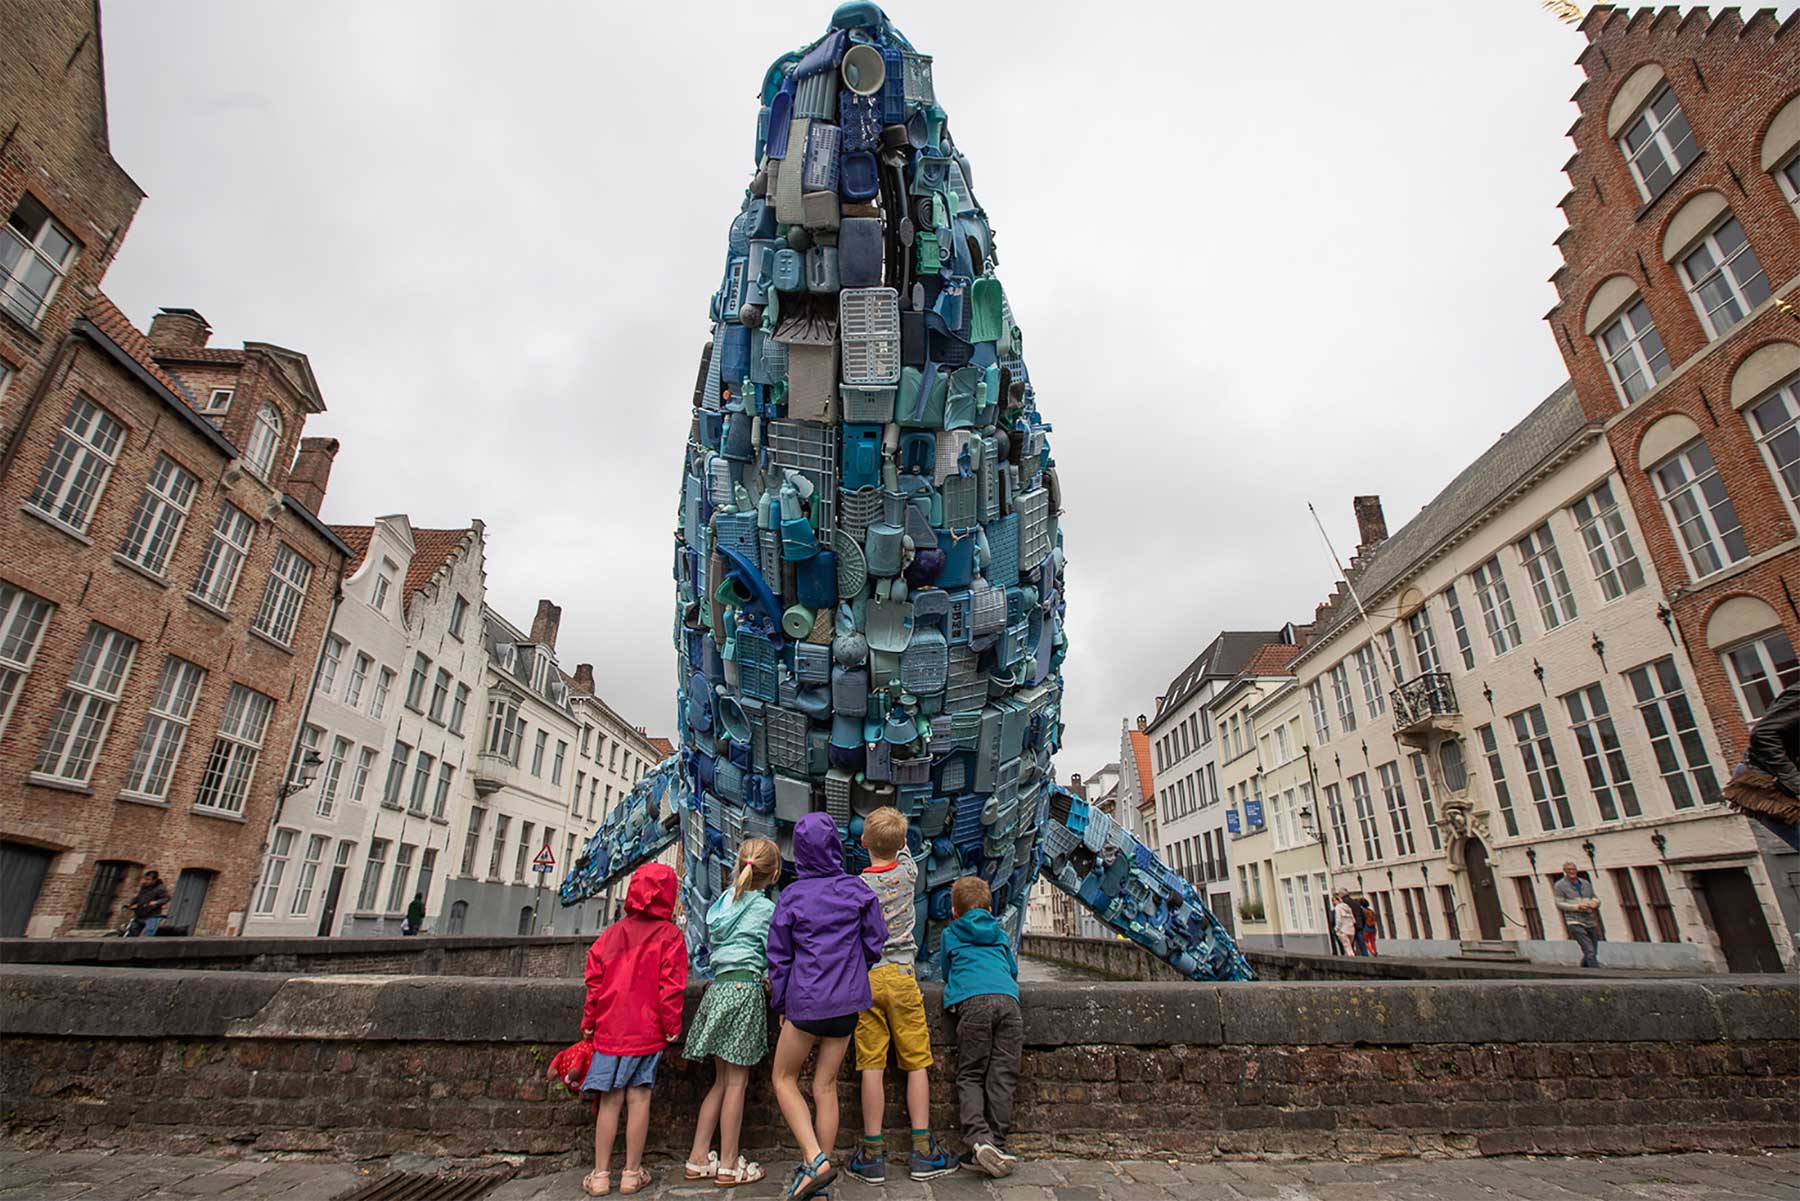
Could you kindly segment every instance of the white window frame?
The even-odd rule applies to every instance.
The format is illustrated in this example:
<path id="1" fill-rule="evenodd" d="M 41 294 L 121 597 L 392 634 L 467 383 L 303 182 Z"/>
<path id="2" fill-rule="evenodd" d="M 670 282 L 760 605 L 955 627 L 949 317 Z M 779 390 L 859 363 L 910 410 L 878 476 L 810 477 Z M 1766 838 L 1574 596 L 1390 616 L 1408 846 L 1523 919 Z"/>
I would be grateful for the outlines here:
<path id="1" fill-rule="evenodd" d="M 1372 640 L 1355 649 L 1352 656 L 1356 664 L 1366 706 L 1371 721 L 1377 721 L 1386 713 L 1386 700 L 1381 685 L 1379 664 Z"/>
<path id="2" fill-rule="evenodd" d="M 1421 801 L 1424 823 L 1434 851 L 1442 851 L 1442 833 L 1437 820 L 1430 783 L 1430 771 L 1426 755 L 1422 752 L 1413 751 L 1408 753 Z"/>
<path id="3" fill-rule="evenodd" d="M 228 413 L 234 396 L 234 388 L 213 388 L 209 392 L 199 411 L 204 415 L 210 417 L 222 416 Z"/>
<path id="4" fill-rule="evenodd" d="M 1473 670 L 1475 663 L 1472 641 L 1454 584 L 1445 588 L 1443 595 L 1457 641 L 1458 649 L 1466 670 Z"/>
<path id="5" fill-rule="evenodd" d="M 463 878 L 474 879 L 474 870 L 478 857 L 481 830 L 486 814 L 486 809 L 481 806 L 472 806 L 470 810 L 470 821 L 466 833 L 459 875 Z"/>
<path id="6" fill-rule="evenodd" d="M 30 672 L 55 606 L 50 601 L 0 580 L 0 737 L 5 734 L 17 699 Z"/>
<path id="7" fill-rule="evenodd" d="M 257 476 L 266 480 L 270 476 L 283 436 L 284 428 L 281 416 L 272 404 L 265 402 L 259 407 L 254 420 L 248 445 L 244 453 L 245 465 Z"/>
<path id="8" fill-rule="evenodd" d="M 1332 686 L 1334 703 L 1340 728 L 1346 735 L 1357 730 L 1357 721 L 1354 706 L 1354 697 L 1350 689 L 1346 661 L 1341 660 L 1329 669 L 1328 675 Z"/>
<path id="9" fill-rule="evenodd" d="M 1496 658 L 1522 645 L 1522 635 L 1499 556 L 1495 554 L 1474 569 L 1470 575 L 1492 651 Z"/>
<path id="10" fill-rule="evenodd" d="M 1578 614 L 1577 607 L 1562 559 L 1549 523 L 1545 521 L 1528 533 L 1516 544 L 1538 608 L 1541 623 L 1546 631 L 1555 629 L 1575 619 Z"/>
<path id="11" fill-rule="evenodd" d="M 453 782 L 455 768 L 446 756 L 439 761 L 431 814 L 432 818 L 441 820 L 446 817 L 450 793 Z"/>
<path id="12" fill-rule="evenodd" d="M 1365 863 L 1375 863 L 1384 858 L 1381 835 L 1366 773 L 1358 773 L 1348 777 L 1348 783 L 1363 844 Z"/>
<path id="13" fill-rule="evenodd" d="M 460 641 L 463 637 L 463 628 L 468 608 L 468 602 L 461 594 L 454 595 L 448 629 L 450 636 Z"/>
<path id="14" fill-rule="evenodd" d="M 1404 790 L 1403 777 L 1396 760 L 1378 766 L 1377 775 L 1388 810 L 1396 847 L 1396 857 L 1403 858 L 1416 855 L 1417 847 L 1411 813 Z"/>
<path id="15" fill-rule="evenodd" d="M 84 537 L 126 441 L 126 426 L 83 393 L 78 393 L 65 415 L 27 503 L 32 510 L 57 525 Z"/>
<path id="16" fill-rule="evenodd" d="M 386 856 L 391 843 L 390 839 L 371 839 L 365 865 L 365 872 L 357 897 L 356 911 L 363 913 L 374 913 L 380 898 L 380 884 L 386 868 Z"/>
<path id="17" fill-rule="evenodd" d="M 1680 257 L 1678 271 L 1703 327 L 1711 338 L 1718 338 L 1736 326 L 1771 294 L 1766 275 L 1741 225 L 1735 217 L 1728 213 Z M 1735 229 L 1738 243 L 1728 254 L 1718 236 L 1729 227 Z M 1717 303 L 1709 304 L 1702 292 L 1713 287 Z M 1703 255 L 1707 258 L 1703 264 L 1696 261 Z M 1721 312 L 1729 319 L 1720 320 Z"/>
<path id="18" fill-rule="evenodd" d="M 1682 680 L 1672 658 L 1667 656 L 1625 671 L 1660 773 L 1675 809 L 1687 809 L 1720 801 L 1717 781 Z"/>
<path id="19" fill-rule="evenodd" d="M 316 809 L 317 816 L 329 818 L 335 814 L 337 793 L 340 785 L 344 766 L 354 745 L 352 740 L 338 735 L 334 740 L 320 776 Z"/>
<path id="20" fill-rule="evenodd" d="M 1538 703 L 1507 717 L 1528 782 L 1542 832 L 1551 833 L 1574 828 L 1575 821 L 1564 774 L 1561 769 L 1542 705 Z"/>
<path id="21" fill-rule="evenodd" d="M 1406 619 L 1409 638 L 1414 657 L 1416 670 L 1419 676 L 1442 672 L 1441 662 L 1427 606 L 1422 605 Z"/>
<path id="22" fill-rule="evenodd" d="M 1561 698 L 1601 820 L 1609 822 L 1642 816 L 1642 810 L 1603 687 L 1597 682 L 1566 694 Z"/>
<path id="23" fill-rule="evenodd" d="M 252 628 L 265 635 L 283 647 L 291 647 L 313 572 L 312 564 L 285 543 L 280 543 Z"/>
<path id="24" fill-rule="evenodd" d="M 563 774 L 568 748 L 567 740 L 558 739 L 552 763 L 551 781 L 552 785 L 560 785 Z"/>
<path id="25" fill-rule="evenodd" d="M 371 602 L 371 606 L 379 612 L 384 612 L 387 599 L 391 591 L 393 578 L 388 563 L 384 560 L 384 570 L 379 571 L 375 583 Z"/>
<path id="26" fill-rule="evenodd" d="M 430 792 L 437 761 L 435 756 L 420 749 L 413 764 L 413 777 L 408 796 L 407 811 L 419 817 L 425 815 L 427 798 Z"/>
<path id="27" fill-rule="evenodd" d="M 258 916 L 269 916 L 276 913 L 282 879 L 298 833 L 292 829 L 278 827 L 274 834 L 259 883 L 253 913 Z"/>
<path id="28" fill-rule="evenodd" d="M 249 516 L 229 503 L 222 503 L 215 522 L 212 537 L 191 594 L 207 605 L 219 610 L 227 610 L 232 601 L 254 538 L 255 523 Z"/>
<path id="29" fill-rule="evenodd" d="M 436 670 L 427 714 L 430 720 L 442 724 L 445 719 L 445 706 L 449 698 L 452 676 L 448 669 L 440 666 Z"/>
<path id="30" fill-rule="evenodd" d="M 1672 89 L 1664 83 L 1625 126 L 1616 140 L 1644 203 L 1662 194 L 1676 177 L 1698 156 L 1699 150 L 1690 125 Z M 1648 172 L 1644 169 L 1643 162 L 1654 151 L 1659 165 Z M 1652 191 L 1652 179 L 1659 169 L 1665 173 Z M 1680 129 L 1672 133 L 1670 128 L 1675 117 L 1680 119 Z M 1632 140 L 1642 127 L 1642 136 L 1633 150 Z M 1665 111 L 1658 112 L 1666 98 L 1670 102 Z M 1687 148 L 1687 158 L 1683 159 L 1681 153 L 1684 143 Z"/>
<path id="31" fill-rule="evenodd" d="M 381 803 L 385 807 L 398 810 L 403 807 L 402 792 L 406 785 L 406 775 L 414 747 L 396 738 L 382 792 Z"/>
<path id="32" fill-rule="evenodd" d="M 1595 334 L 1595 342 L 1621 401 L 1621 407 L 1628 407 L 1654 388 L 1669 371 L 1667 350 L 1645 301 L 1639 295 Z"/>
<path id="33" fill-rule="evenodd" d="M 1800 377 L 1793 377 L 1745 407 L 1745 418 L 1791 515 L 1800 521 Z"/>
<path id="34" fill-rule="evenodd" d="M 414 855 L 418 849 L 415 844 L 401 843 L 397 849 L 388 891 L 386 910 L 390 914 L 404 911 L 408 902 L 407 891 L 411 876 Z"/>
<path id="35" fill-rule="evenodd" d="M 36 198 L 28 194 L 19 201 L 5 226 L 0 229 L 0 304 L 27 326 L 35 330 L 57 293 L 79 251 L 79 243 Z M 26 282 L 34 266 L 40 277 L 49 276 L 39 289 Z M 26 226 L 33 221 L 40 222 L 34 230 Z"/>
<path id="36" fill-rule="evenodd" d="M 332 693 L 344 655 L 348 648 L 348 641 L 338 636 L 332 635 L 327 637 L 322 651 L 316 688 L 318 694 L 328 696 Z"/>
<path id="37" fill-rule="evenodd" d="M 1591 569 L 1604 598 L 1609 602 L 1629 594 L 1645 584 L 1645 574 L 1609 478 L 1573 504 L 1570 509 L 1586 549 Z"/>
<path id="38" fill-rule="evenodd" d="M 356 709 L 360 707 L 363 692 L 370 670 L 374 664 L 372 656 L 358 651 L 352 661 L 352 668 L 346 683 L 345 691 L 342 700 L 347 708 Z"/>
<path id="39" fill-rule="evenodd" d="M 1500 745 L 1493 724 L 1484 724 L 1476 730 L 1497 803 L 1508 837 L 1517 838 L 1520 832 Z"/>
<path id="40" fill-rule="evenodd" d="M 1795 663 L 1795 649 L 1785 630 L 1774 628 L 1722 649 L 1720 654 L 1747 722 L 1753 723 L 1760 719 L 1768 706 L 1784 689 L 1800 681 L 1800 666 Z M 1767 698 L 1754 694 L 1752 690 L 1767 693 Z M 1783 663 L 1788 664 L 1785 673 L 1780 668 Z"/>
<path id="41" fill-rule="evenodd" d="M 353 770 L 351 787 L 347 798 L 349 803 L 361 805 L 366 803 L 366 794 L 367 782 L 378 759 L 379 752 L 373 747 L 359 747 L 357 765 Z"/>
<path id="42" fill-rule="evenodd" d="M 1325 707 L 1322 683 L 1322 678 L 1316 678 L 1307 684 L 1307 694 L 1316 735 L 1321 745 L 1332 740 L 1330 716 Z"/>
<path id="43" fill-rule="evenodd" d="M 379 669 L 375 688 L 371 700 L 370 717 L 377 719 L 382 718 L 396 674 L 393 670 L 384 666 Z"/>
<path id="44" fill-rule="evenodd" d="M 1749 553 L 1734 506 L 1704 438 L 1699 437 L 1650 468 L 1651 479 L 1691 575 L 1699 581 L 1747 558 Z M 1678 484 L 1670 484 L 1669 473 L 1677 468 L 1682 475 Z M 1717 497 L 1709 496 L 1709 485 L 1716 485 Z M 1681 516 L 1681 506 L 1688 506 L 1687 517 Z"/>
<path id="45" fill-rule="evenodd" d="M 119 548 L 122 557 L 159 578 L 164 575 L 178 541 L 198 488 L 198 479 L 165 455 L 158 455 Z"/>
<path id="46" fill-rule="evenodd" d="M 329 840 L 325 835 L 311 834 L 308 840 L 297 878 L 294 898 L 290 906 L 290 916 L 306 916 L 310 908 L 318 869 L 322 860 L 324 849 Z"/>
<path id="47" fill-rule="evenodd" d="M 57 707 L 40 745 L 32 775 L 37 778 L 85 786 L 102 751 L 138 650 L 138 640 L 97 622 L 90 624 Z"/>
<path id="48" fill-rule="evenodd" d="M 232 684 L 193 807 L 197 810 L 241 815 L 260 759 L 260 754 L 274 705 L 273 699 L 241 684 Z"/>
<path id="49" fill-rule="evenodd" d="M 547 729 L 539 728 L 533 748 L 532 759 L 530 771 L 534 777 L 541 778 L 543 763 L 548 744 L 549 733 Z"/>
<path id="50" fill-rule="evenodd" d="M 207 673 L 197 665 L 170 654 L 165 659 L 164 666 L 151 700 L 147 717 L 128 769 L 122 789 L 122 795 L 157 801 L 166 801 L 174 772 L 178 764 Z"/>
<path id="51" fill-rule="evenodd" d="M 463 728 L 466 718 L 467 704 L 471 694 L 470 688 L 465 684 L 458 682 L 455 687 L 448 724 L 449 731 L 459 737 L 463 735 Z"/>

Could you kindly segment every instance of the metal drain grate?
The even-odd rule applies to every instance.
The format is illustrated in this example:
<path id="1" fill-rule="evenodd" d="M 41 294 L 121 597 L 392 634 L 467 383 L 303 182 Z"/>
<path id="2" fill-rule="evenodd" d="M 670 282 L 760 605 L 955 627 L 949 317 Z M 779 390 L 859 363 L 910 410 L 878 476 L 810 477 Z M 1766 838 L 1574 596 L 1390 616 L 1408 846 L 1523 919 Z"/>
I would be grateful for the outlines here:
<path id="1" fill-rule="evenodd" d="M 390 1172 L 366 1182 L 352 1191 L 339 1197 L 336 1201 L 476 1201 L 511 1177 L 510 1170 L 494 1171 L 434 1173 L 430 1172 Z"/>

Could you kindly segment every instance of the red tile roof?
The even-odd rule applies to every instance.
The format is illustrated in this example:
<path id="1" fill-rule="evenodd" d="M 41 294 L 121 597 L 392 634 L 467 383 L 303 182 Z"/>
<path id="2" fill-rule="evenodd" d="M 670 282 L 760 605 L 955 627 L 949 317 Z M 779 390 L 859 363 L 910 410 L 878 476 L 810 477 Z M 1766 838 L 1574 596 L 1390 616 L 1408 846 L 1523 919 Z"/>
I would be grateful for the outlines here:
<path id="1" fill-rule="evenodd" d="M 414 527 L 412 531 L 415 545 L 415 553 L 408 568 L 404 585 L 404 596 L 409 600 L 425 587 L 471 533 L 471 528 L 451 529 L 434 529 Z M 331 525 L 331 529 L 353 550 L 353 560 L 346 566 L 344 574 L 348 576 L 358 569 L 366 555 L 372 539 L 373 527 L 365 525 Z"/>
<path id="2" fill-rule="evenodd" d="M 1258 649 L 1247 662 L 1241 674 L 1245 677 L 1282 675 L 1289 674 L 1290 665 L 1303 648 L 1297 645 L 1272 643 Z"/>
<path id="3" fill-rule="evenodd" d="M 191 396 L 185 388 L 156 363 L 149 341 L 105 294 L 99 292 L 85 312 L 86 317 L 154 378 L 192 408 L 196 407 Z"/>
<path id="4" fill-rule="evenodd" d="M 1129 735 L 1137 770 L 1141 803 L 1147 803 L 1153 800 L 1155 795 L 1154 789 L 1150 743 L 1147 733 L 1143 730 L 1131 729 Z"/>
<path id="5" fill-rule="evenodd" d="M 675 753 L 675 746 L 669 739 L 661 737 L 648 737 L 647 739 L 650 744 L 662 757 L 666 758 Z"/>

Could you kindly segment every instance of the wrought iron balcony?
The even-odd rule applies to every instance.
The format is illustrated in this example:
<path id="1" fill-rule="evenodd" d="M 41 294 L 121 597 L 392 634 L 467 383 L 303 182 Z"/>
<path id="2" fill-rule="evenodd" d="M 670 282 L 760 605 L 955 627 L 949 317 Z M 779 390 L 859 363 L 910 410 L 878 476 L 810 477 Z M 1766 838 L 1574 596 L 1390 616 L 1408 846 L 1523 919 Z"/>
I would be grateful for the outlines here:
<path id="1" fill-rule="evenodd" d="M 1390 694 L 1396 733 L 1402 736 L 1433 730 L 1448 730 L 1454 727 L 1460 712 L 1451 677 L 1447 673 L 1433 672 L 1422 674 L 1400 684 Z"/>

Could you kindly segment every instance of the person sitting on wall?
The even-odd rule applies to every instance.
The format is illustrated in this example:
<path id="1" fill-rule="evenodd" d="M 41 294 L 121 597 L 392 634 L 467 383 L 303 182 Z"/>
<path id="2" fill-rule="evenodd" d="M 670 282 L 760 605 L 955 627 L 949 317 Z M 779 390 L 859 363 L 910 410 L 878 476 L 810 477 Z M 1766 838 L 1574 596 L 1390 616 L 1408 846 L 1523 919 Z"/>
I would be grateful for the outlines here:
<path id="1" fill-rule="evenodd" d="M 1577 866 L 1573 861 L 1563 863 L 1563 877 L 1556 881 L 1553 890 L 1557 908 L 1561 910 L 1567 933 L 1582 948 L 1581 966 L 1585 968 L 1598 967 L 1597 949 L 1599 941 L 1598 911 L 1601 904 L 1590 881 L 1580 876 Z"/>
<path id="2" fill-rule="evenodd" d="M 163 923 L 170 900 L 170 892 L 155 869 L 146 869 L 142 874 L 139 889 L 128 906 L 133 915 L 125 937 L 154 937 Z"/>

